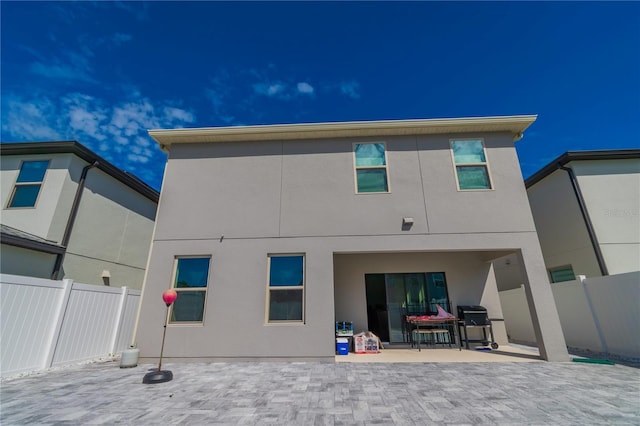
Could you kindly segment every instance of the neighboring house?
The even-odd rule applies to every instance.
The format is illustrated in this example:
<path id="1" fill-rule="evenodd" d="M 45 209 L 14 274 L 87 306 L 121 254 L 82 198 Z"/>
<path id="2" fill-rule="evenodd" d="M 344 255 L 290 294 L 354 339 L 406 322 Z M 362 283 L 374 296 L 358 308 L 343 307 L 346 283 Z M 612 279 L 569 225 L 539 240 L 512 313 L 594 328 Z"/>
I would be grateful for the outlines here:
<path id="1" fill-rule="evenodd" d="M 549 278 L 552 283 L 574 280 L 578 274 L 591 277 L 614 275 L 640 270 L 640 149 L 621 150 L 569 151 L 556 158 L 525 181 L 527 191 Z M 518 260 L 512 257 L 495 266 L 499 277 L 499 289 L 504 290 L 520 287 Z"/>
<path id="2" fill-rule="evenodd" d="M 585 351 L 602 358 L 638 360 L 640 356 L 640 344 L 628 336 L 636 334 L 640 323 L 638 304 L 640 294 L 640 149 L 623 150 L 569 151 L 555 159 L 525 181 L 529 199 L 544 258 L 545 264 L 567 344 L 572 350 Z M 531 319 L 524 308 L 527 304 L 518 259 L 512 256 L 493 262 L 509 338 L 515 342 L 528 343 L 535 341 Z"/>
<path id="3" fill-rule="evenodd" d="M 81 283 L 141 288 L 150 246 L 159 193 L 134 176 L 121 170 L 75 141 L 57 142 L 1 143 L 1 200 L 2 204 L 1 229 L 1 273 L 55 279 L 69 278 Z"/>
<path id="4" fill-rule="evenodd" d="M 173 286 L 179 294 L 169 313 L 164 356 L 169 359 L 213 360 L 234 359 L 335 359 L 335 321 L 352 321 L 356 331 L 374 329 L 391 343 L 404 341 L 401 318 L 411 305 L 429 306 L 432 311 L 437 303 L 455 313 L 457 305 L 482 305 L 488 309 L 499 344 L 507 340 L 492 262 L 514 253 L 524 266 L 529 303 L 542 358 L 555 362 L 569 359 L 543 260 L 514 145 L 537 116 L 492 117 L 251 126 L 216 128 L 153 130 L 148 133 L 169 153 L 135 339 L 142 359 L 157 358 L 166 312 L 160 294 Z"/>
<path id="5" fill-rule="evenodd" d="M 587 277 L 613 275 L 640 270 L 640 149 L 626 150 L 570 151 L 557 158 L 525 181 L 528 195 L 550 279 L 554 282 L 572 279 L 576 273 Z"/>

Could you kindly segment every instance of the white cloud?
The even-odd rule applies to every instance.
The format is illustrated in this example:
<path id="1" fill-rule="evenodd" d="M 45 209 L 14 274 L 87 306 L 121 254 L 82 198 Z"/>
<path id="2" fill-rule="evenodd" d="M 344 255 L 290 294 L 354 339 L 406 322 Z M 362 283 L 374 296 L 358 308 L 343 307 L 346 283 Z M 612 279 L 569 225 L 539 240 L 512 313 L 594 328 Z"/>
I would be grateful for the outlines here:
<path id="1" fill-rule="evenodd" d="M 47 64 L 40 62 L 35 62 L 30 65 L 30 71 L 35 74 L 50 78 L 68 80 L 76 80 L 88 82 L 94 82 L 94 80 L 85 70 L 66 64 Z"/>
<path id="2" fill-rule="evenodd" d="M 72 107 L 69 111 L 70 127 L 86 134 L 98 140 L 104 140 L 107 136 L 100 131 L 100 123 L 107 117 L 103 114 L 99 113 L 93 113 L 78 107 Z"/>
<path id="3" fill-rule="evenodd" d="M 142 21 L 147 21 L 149 18 L 149 5 L 145 2 L 119 1 L 115 1 L 117 2 L 113 2 L 113 6 L 126 11 L 134 15 L 137 20 Z M 97 2 L 95 3 L 99 4 L 102 2 Z"/>
<path id="4" fill-rule="evenodd" d="M 280 82 L 274 83 L 257 83 L 252 86 L 255 93 L 262 95 L 268 96 L 269 97 L 273 97 L 278 95 L 282 95 L 285 89 L 286 89 L 286 85 Z"/>
<path id="5" fill-rule="evenodd" d="M 217 72 L 215 76 L 210 79 L 209 87 L 205 89 L 205 95 L 213 107 L 213 113 L 212 122 L 218 120 L 227 125 L 236 125 L 241 124 L 236 121 L 236 116 L 230 111 L 237 108 L 243 102 L 227 102 L 228 98 L 238 100 L 244 96 L 236 93 L 237 89 L 231 82 L 231 74 L 223 69 Z"/>
<path id="6" fill-rule="evenodd" d="M 3 108 L 2 131 L 4 133 L 0 139 L 4 141 L 9 140 L 25 140 L 60 139 L 61 134 L 57 131 L 55 122 L 49 123 L 55 114 L 55 107 L 52 102 L 47 99 L 41 99 L 37 101 L 26 101 L 21 98 L 9 95 L 5 98 L 6 102 Z"/>
<path id="7" fill-rule="evenodd" d="M 259 95 L 282 100 L 290 100 L 296 96 L 301 95 L 313 95 L 315 91 L 314 87 L 307 82 L 287 83 L 280 81 L 273 82 L 267 81 L 265 82 L 253 83 L 252 88 L 254 93 Z"/>
<path id="8" fill-rule="evenodd" d="M 116 45 L 120 45 L 125 42 L 131 41 L 133 37 L 129 34 L 119 33 L 117 33 L 112 36 L 111 41 Z"/>
<path id="9" fill-rule="evenodd" d="M 360 87 L 358 83 L 354 81 L 349 81 L 351 82 L 344 82 L 340 83 L 340 91 L 341 93 L 354 99 L 360 99 L 359 88 Z"/>
<path id="10" fill-rule="evenodd" d="M 195 117 L 191 112 L 181 109 L 173 107 L 164 107 L 164 116 L 166 120 L 171 122 L 175 121 L 187 123 L 191 123 L 195 121 Z"/>
<path id="11" fill-rule="evenodd" d="M 41 53 L 31 48 L 22 46 L 21 48 L 36 57 L 38 60 L 30 64 L 29 69 L 31 73 L 52 79 L 56 79 L 72 81 L 82 81 L 95 84 L 97 82 L 93 76 L 94 70 L 91 62 L 96 56 L 96 50 L 98 53 L 106 47 L 120 46 L 123 43 L 132 40 L 132 35 L 124 33 L 116 33 L 112 35 L 96 38 L 86 34 L 81 34 L 76 37 L 76 43 L 71 47 L 66 46 L 56 42 L 59 46 L 55 49 L 56 55 L 45 52 Z"/>
<path id="12" fill-rule="evenodd" d="M 281 114 L 282 110 L 275 110 L 264 106 L 265 102 L 272 103 L 273 108 L 278 108 L 289 102 L 293 102 L 297 107 L 296 111 L 288 116 L 288 120 L 308 119 L 313 113 L 313 106 L 307 107 L 308 103 L 322 97 L 335 98 L 344 96 L 354 99 L 360 99 L 360 85 L 353 80 L 318 81 L 300 77 L 293 74 L 279 71 L 275 65 L 270 64 L 262 68 L 228 69 L 222 68 L 213 70 L 206 88 L 204 90 L 204 95 L 208 101 L 208 110 L 205 117 L 200 117 L 212 126 L 243 125 L 247 121 L 251 124 L 271 121 L 276 114 Z M 279 101 L 282 105 L 274 105 Z"/>
<path id="13" fill-rule="evenodd" d="M 37 140 L 74 139 L 86 145 L 119 166 L 131 170 L 145 179 L 158 180 L 161 169 L 136 169 L 139 165 L 146 164 L 155 159 L 159 160 L 163 156 L 148 135 L 147 130 L 153 128 L 176 128 L 195 121 L 193 112 L 176 107 L 174 102 L 163 101 L 152 103 L 148 98 L 139 98 L 109 106 L 104 100 L 80 93 L 70 93 L 62 97 L 54 99 L 43 95 L 34 95 L 27 99 L 10 95 L 3 98 L 2 121 L 2 140 Z"/>
<path id="14" fill-rule="evenodd" d="M 160 120 L 156 117 L 153 105 L 146 99 L 128 103 L 114 107 L 109 127 L 110 132 L 115 136 L 120 136 L 121 139 L 127 139 L 126 137 L 132 136 L 146 129 L 157 128 L 161 127 Z"/>
<path id="15" fill-rule="evenodd" d="M 51 56 L 41 55 L 38 61 L 31 63 L 29 67 L 29 71 L 34 74 L 43 76 L 52 79 L 75 81 L 82 81 L 96 84 L 96 80 L 92 76 L 93 70 L 88 58 L 95 56 L 93 51 L 82 37 L 79 37 L 79 42 L 78 47 L 82 53 L 72 49 L 62 48 L 63 54 L 60 56 Z"/>
<path id="16" fill-rule="evenodd" d="M 310 83 L 304 82 L 300 82 L 298 83 L 297 84 L 297 90 L 299 93 L 306 94 L 313 94 L 314 92 L 314 87 L 309 84 Z"/>

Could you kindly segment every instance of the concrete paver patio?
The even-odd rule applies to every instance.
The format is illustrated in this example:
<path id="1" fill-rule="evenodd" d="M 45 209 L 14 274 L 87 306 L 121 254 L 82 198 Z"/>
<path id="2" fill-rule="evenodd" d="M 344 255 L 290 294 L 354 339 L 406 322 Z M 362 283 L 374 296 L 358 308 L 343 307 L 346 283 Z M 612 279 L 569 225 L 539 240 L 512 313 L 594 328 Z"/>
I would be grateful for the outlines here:
<path id="1" fill-rule="evenodd" d="M 115 424 L 157 425 L 256 424 L 298 425 L 377 424 L 422 425 L 429 424 L 566 425 L 607 424 L 640 425 L 640 370 L 629 367 L 578 363 L 512 362 L 315 363 L 309 362 L 168 363 L 164 366 L 174 372 L 174 381 L 151 385 L 142 385 L 142 376 L 155 366 L 148 364 L 121 370 L 117 361 L 107 361 L 61 369 L 4 381 L 0 390 L 0 425 L 56 425 Z"/>

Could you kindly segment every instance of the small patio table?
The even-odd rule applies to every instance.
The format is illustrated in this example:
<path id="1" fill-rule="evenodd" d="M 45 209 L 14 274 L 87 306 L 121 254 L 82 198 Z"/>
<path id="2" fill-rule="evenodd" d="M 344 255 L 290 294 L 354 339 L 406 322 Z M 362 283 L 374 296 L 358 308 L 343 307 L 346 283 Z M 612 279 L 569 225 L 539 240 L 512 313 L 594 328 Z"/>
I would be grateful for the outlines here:
<path id="1" fill-rule="evenodd" d="M 426 318 L 418 316 L 408 316 L 406 321 L 410 324 L 415 325 L 418 335 L 418 339 L 417 345 L 418 351 L 421 351 L 420 342 L 420 326 L 446 325 L 449 331 L 453 331 L 453 335 L 454 343 L 458 341 L 459 350 L 462 350 L 461 342 L 457 335 L 457 328 L 458 318 Z M 412 334 L 411 337 L 412 340 Z"/>

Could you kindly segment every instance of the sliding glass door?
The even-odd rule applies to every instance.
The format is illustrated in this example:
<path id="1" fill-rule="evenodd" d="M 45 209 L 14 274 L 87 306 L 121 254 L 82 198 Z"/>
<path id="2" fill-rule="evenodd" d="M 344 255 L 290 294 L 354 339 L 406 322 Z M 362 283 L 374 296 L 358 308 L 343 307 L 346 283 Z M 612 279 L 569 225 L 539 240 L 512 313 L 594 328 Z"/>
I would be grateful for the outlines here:
<path id="1" fill-rule="evenodd" d="M 382 339 L 391 343 L 407 341 L 403 331 L 403 316 L 409 314 L 433 314 L 437 311 L 436 305 L 442 306 L 445 310 L 449 310 L 449 302 L 445 276 L 441 271 L 434 273 L 411 273 L 369 274 L 365 275 L 369 329 Z"/>

